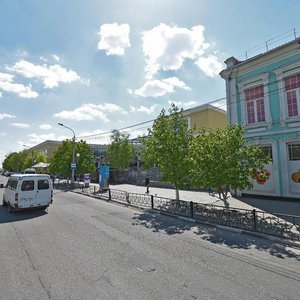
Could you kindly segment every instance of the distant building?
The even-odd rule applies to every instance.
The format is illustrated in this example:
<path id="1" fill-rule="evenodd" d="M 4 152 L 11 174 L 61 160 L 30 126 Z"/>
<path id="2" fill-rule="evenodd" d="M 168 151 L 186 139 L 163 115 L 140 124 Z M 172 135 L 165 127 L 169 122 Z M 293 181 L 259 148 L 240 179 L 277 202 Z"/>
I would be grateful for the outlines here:
<path id="1" fill-rule="evenodd" d="M 49 162 L 53 155 L 53 152 L 56 148 L 62 144 L 62 142 L 61 141 L 47 140 L 43 142 L 32 147 L 28 149 L 25 150 L 28 151 L 35 151 L 41 154 L 47 155 L 46 156 Z M 95 161 L 100 161 L 100 160 L 105 158 L 105 145 L 93 144 L 88 144 L 93 152 Z"/>
<path id="2" fill-rule="evenodd" d="M 226 109 L 225 111 L 219 108 L 209 104 L 205 104 L 203 105 L 197 106 L 183 111 L 183 115 L 188 121 L 189 128 L 195 133 L 201 129 L 215 129 L 219 128 L 221 129 L 225 128 L 228 122 Z"/>
<path id="3" fill-rule="evenodd" d="M 41 154 L 43 154 L 47 157 L 47 161 L 49 161 L 53 154 L 53 151 L 62 143 L 61 141 L 47 140 L 43 142 L 28 149 L 26 150 L 29 151 L 35 151 Z"/>
<path id="4" fill-rule="evenodd" d="M 270 164 L 265 166 L 265 176 L 261 179 L 253 175 L 253 189 L 243 191 L 244 194 L 300 198 L 300 37 L 281 46 L 247 60 L 239 61 L 233 57 L 225 61 L 227 68 L 219 74 L 226 82 L 227 110 L 230 123 L 241 124 L 245 129 L 245 136 L 249 143 L 262 147 L 272 160 Z"/>

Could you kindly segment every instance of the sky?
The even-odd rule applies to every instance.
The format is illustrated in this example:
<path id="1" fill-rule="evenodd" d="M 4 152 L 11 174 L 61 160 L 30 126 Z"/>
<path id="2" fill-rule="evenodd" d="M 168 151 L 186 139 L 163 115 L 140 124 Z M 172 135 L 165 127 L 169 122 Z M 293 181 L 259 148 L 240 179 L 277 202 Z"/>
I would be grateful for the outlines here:
<path id="1" fill-rule="evenodd" d="M 224 109 L 224 102 L 216 100 L 226 97 L 225 83 L 218 73 L 225 68 L 224 60 L 232 56 L 242 60 L 266 51 L 265 42 L 274 47 L 300 36 L 300 0 L 109 0 L 0 0 L 0 166 L 7 153 L 24 150 L 48 140 L 60 140 L 73 138 L 71 130 L 61 127 L 59 123 L 71 128 L 78 139 L 83 138 L 89 143 L 102 144 L 109 142 L 110 131 L 130 127 L 126 132 L 133 138 L 143 133 L 163 108 L 168 111 L 171 101 L 184 109 L 212 102 Z"/>

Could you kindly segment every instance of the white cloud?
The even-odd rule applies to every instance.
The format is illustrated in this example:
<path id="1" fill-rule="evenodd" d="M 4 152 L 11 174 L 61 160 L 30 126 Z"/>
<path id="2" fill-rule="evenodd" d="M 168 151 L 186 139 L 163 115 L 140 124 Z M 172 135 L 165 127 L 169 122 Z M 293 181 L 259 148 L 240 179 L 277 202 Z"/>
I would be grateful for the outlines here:
<path id="1" fill-rule="evenodd" d="M 218 75 L 222 68 L 222 64 L 220 63 L 215 55 L 203 56 L 209 49 L 210 45 L 204 38 L 204 26 L 200 25 L 192 27 L 191 29 L 178 27 L 174 26 L 172 27 L 162 23 L 160 25 L 155 27 L 148 31 L 144 31 L 142 35 L 143 47 L 143 51 L 146 58 L 146 65 L 145 69 L 147 78 L 151 80 L 157 72 L 161 70 L 165 71 L 170 70 L 178 70 L 182 67 L 185 60 L 190 59 L 208 76 L 213 77 Z"/>
<path id="2" fill-rule="evenodd" d="M 53 57 L 53 59 L 57 61 L 61 60 L 60 59 L 60 57 L 55 54 L 51 56 Z"/>
<path id="3" fill-rule="evenodd" d="M 148 31 L 143 32 L 142 36 L 143 46 L 143 50 L 146 57 L 147 64 L 146 69 L 147 78 L 151 78 L 160 70 L 177 70 L 181 68 L 185 59 L 194 59 L 203 54 L 205 49 L 209 48 L 209 44 L 204 41 L 204 27 L 200 25 L 193 27 L 190 29 L 187 28 L 171 27 L 163 23 L 162 22 L 159 26 L 155 27 Z"/>
<path id="4" fill-rule="evenodd" d="M 104 24 L 100 26 L 100 30 L 99 34 L 100 36 L 100 40 L 98 44 L 98 49 L 101 50 L 106 50 L 106 54 L 109 55 L 117 55 L 122 56 L 125 52 L 125 48 L 131 47 L 129 38 L 130 28 L 128 24 L 122 24 L 114 23 L 112 24 Z"/>
<path id="5" fill-rule="evenodd" d="M 182 81 L 181 81 L 176 77 L 172 77 L 168 78 L 159 80 L 152 80 L 146 81 L 146 83 L 139 89 L 134 90 L 130 89 L 127 91 L 131 94 L 138 95 L 144 97 L 157 97 L 165 95 L 167 93 L 171 93 L 173 92 L 175 88 L 180 88 L 186 90 L 190 90 L 190 88 Z"/>
<path id="6" fill-rule="evenodd" d="M 55 134 L 54 133 L 46 134 L 40 134 L 40 135 L 33 133 L 32 133 L 28 135 L 29 139 L 30 140 L 26 140 L 26 143 L 22 142 L 22 144 L 25 144 L 31 147 L 35 145 L 39 144 L 47 140 L 56 140 Z"/>
<path id="7" fill-rule="evenodd" d="M 10 74 L 4 73 L 0 73 L 0 91 L 2 91 L 10 93 L 14 93 L 23 98 L 34 98 L 38 97 L 38 93 L 34 91 L 31 89 L 31 85 L 27 86 L 26 86 L 22 84 L 14 83 L 13 80 L 14 76 Z M 2 94 L 1 92 L 0 92 L 0 98 Z"/>
<path id="8" fill-rule="evenodd" d="M 207 76 L 212 77 L 216 76 L 217 75 L 221 72 L 222 68 L 222 64 L 218 61 L 217 57 L 213 55 L 211 55 L 207 57 L 199 57 L 197 61 L 195 63 Z"/>
<path id="9" fill-rule="evenodd" d="M 48 130 L 52 128 L 53 127 L 49 124 L 43 124 L 39 125 L 40 128 L 44 130 Z"/>
<path id="10" fill-rule="evenodd" d="M 130 111 L 134 113 L 136 112 L 145 113 L 149 115 L 149 114 L 153 113 L 158 105 L 156 104 L 155 104 L 150 107 L 142 106 L 142 105 L 138 107 L 130 106 Z"/>
<path id="11" fill-rule="evenodd" d="M 29 124 L 25 123 L 11 123 L 8 125 L 12 125 L 11 126 L 24 129 L 24 128 L 28 128 L 31 126 Z"/>
<path id="12" fill-rule="evenodd" d="M 12 119 L 10 118 L 14 118 L 17 116 L 13 115 L 12 115 L 4 113 L 0 113 L 0 120 L 7 118 Z"/>
<path id="13" fill-rule="evenodd" d="M 176 101 L 178 102 L 170 100 L 169 99 L 168 103 L 170 106 L 173 102 L 176 106 L 181 107 L 187 107 L 194 106 L 198 103 L 195 101 L 187 101 L 189 102 Z"/>
<path id="14" fill-rule="evenodd" d="M 64 111 L 54 114 L 55 117 L 68 120 L 84 121 L 98 119 L 102 120 L 104 122 L 108 122 L 109 120 L 107 116 L 107 113 L 116 113 L 114 112 L 126 113 L 121 107 L 115 104 L 107 103 L 103 103 L 105 104 L 98 104 L 100 105 L 92 104 L 85 104 L 79 107 L 72 111 Z"/>
<path id="15" fill-rule="evenodd" d="M 57 64 L 49 66 L 46 64 L 40 65 L 36 65 L 25 60 L 20 60 L 10 67 L 7 67 L 7 70 L 15 72 L 20 74 L 27 78 L 37 78 L 43 82 L 45 88 L 52 88 L 56 87 L 61 83 L 70 83 L 76 80 L 79 80 L 80 78 L 76 72 L 71 70 L 66 69 Z"/>

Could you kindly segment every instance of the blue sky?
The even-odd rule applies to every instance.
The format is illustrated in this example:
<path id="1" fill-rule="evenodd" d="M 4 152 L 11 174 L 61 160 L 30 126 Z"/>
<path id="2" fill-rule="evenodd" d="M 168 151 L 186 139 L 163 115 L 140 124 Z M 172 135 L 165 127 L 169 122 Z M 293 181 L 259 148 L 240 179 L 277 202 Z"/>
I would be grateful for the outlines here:
<path id="1" fill-rule="evenodd" d="M 230 55 L 244 61 L 246 50 L 249 56 L 265 52 L 264 41 L 283 43 L 293 39 L 293 28 L 300 37 L 300 0 L 255 0 L 251 1 L 231 0 L 89 0 L 53 0 L 49 1 L 33 0 L 0 0 L 0 163 L 10 151 L 19 151 L 47 140 L 60 140 L 73 137 L 70 131 L 57 125 L 58 121 L 74 129 L 77 137 L 95 135 L 155 119 L 162 108 L 168 109 L 172 100 L 184 109 L 203 104 L 225 96 L 225 84 L 218 74 L 225 67 L 224 62 Z M 110 135 L 99 135 L 98 138 L 89 138 L 88 143 L 105 143 Z M 132 137 L 142 133 L 145 125 L 129 130 Z"/>

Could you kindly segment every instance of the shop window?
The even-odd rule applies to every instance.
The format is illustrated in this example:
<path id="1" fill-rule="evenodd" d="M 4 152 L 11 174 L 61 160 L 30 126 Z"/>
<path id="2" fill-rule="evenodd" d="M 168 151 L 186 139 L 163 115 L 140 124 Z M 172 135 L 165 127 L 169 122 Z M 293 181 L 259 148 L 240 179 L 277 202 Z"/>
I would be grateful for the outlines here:
<path id="1" fill-rule="evenodd" d="M 272 146 L 270 145 L 268 146 L 260 146 L 260 147 L 263 151 L 267 157 L 268 157 L 273 161 Z"/>
<path id="2" fill-rule="evenodd" d="M 291 161 L 300 160 L 300 143 L 298 144 L 290 144 L 288 145 L 289 159 Z"/>

